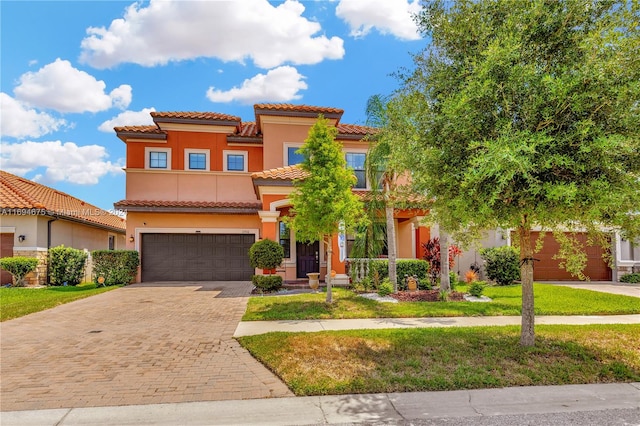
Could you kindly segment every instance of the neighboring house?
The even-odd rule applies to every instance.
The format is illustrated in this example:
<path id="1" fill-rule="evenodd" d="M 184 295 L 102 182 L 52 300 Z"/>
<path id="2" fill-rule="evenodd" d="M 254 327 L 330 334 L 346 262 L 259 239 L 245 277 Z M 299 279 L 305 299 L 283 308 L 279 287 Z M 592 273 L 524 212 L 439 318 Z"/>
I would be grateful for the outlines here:
<path id="1" fill-rule="evenodd" d="M 65 193 L 0 170 L 0 205 L 1 257 L 23 256 L 39 258 L 37 270 L 27 276 L 28 285 L 43 285 L 47 283 L 47 256 L 49 248 L 61 245 L 89 251 L 100 249 L 125 249 L 125 220 Z M 1 284 L 12 283 L 12 277 L 8 272 L 2 271 Z"/>
<path id="2" fill-rule="evenodd" d="M 640 272 L 640 243 L 626 240 L 616 233 L 613 237 L 613 242 L 610 250 L 613 268 L 603 259 L 604 249 L 599 246 L 586 246 L 587 262 L 584 273 L 592 281 L 618 281 L 621 275 L 633 272 Z M 572 281 L 577 279 L 560 266 L 560 260 L 554 258 L 558 251 L 560 245 L 549 232 L 544 236 L 542 249 L 534 254 L 534 258 L 538 260 L 534 264 L 534 280 L 543 281 Z M 468 271 L 473 263 L 484 265 L 478 249 L 471 247 L 463 252 L 457 260 L 454 270 L 463 278 L 466 271 Z M 486 248 L 507 245 L 511 245 L 513 236 L 507 231 L 498 229 L 487 232 L 482 240 L 478 242 L 478 246 Z M 532 243 L 534 247 L 540 234 L 539 230 L 532 233 Z M 585 233 L 579 233 L 578 238 L 585 246 L 587 238 Z M 432 230 L 432 235 L 438 235 L 437 227 Z"/>
<path id="3" fill-rule="evenodd" d="M 368 142 L 364 137 L 375 131 L 369 127 L 340 123 L 343 109 L 285 104 L 256 104 L 254 108 L 256 122 L 242 122 L 239 117 L 211 112 L 151 112 L 155 125 L 115 127 L 116 135 L 126 143 L 126 199 L 116 203 L 114 207 L 127 211 L 127 248 L 139 250 L 141 257 L 140 281 L 156 281 L 249 280 L 255 271 L 249 264 L 248 249 L 257 239 L 268 238 L 277 241 L 283 246 L 286 258 L 278 272 L 287 281 L 306 279 L 309 272 L 320 272 L 322 278 L 326 273 L 326 250 L 319 243 L 305 244 L 297 241 L 283 220 L 289 213 L 291 205 L 288 195 L 294 190 L 293 180 L 301 176 L 301 170 L 295 166 L 303 160 L 296 150 L 302 146 L 319 114 L 323 114 L 338 130 L 337 140 L 342 144 L 348 166 L 353 169 L 358 181 L 353 190 L 364 194 L 370 187 L 364 168 Z M 398 258 L 415 258 L 421 256 L 421 244 L 429 239 L 429 229 L 420 224 L 424 211 L 415 209 L 396 210 Z M 345 273 L 345 263 L 340 261 L 336 238 L 334 238 L 332 265 L 337 274 Z"/>

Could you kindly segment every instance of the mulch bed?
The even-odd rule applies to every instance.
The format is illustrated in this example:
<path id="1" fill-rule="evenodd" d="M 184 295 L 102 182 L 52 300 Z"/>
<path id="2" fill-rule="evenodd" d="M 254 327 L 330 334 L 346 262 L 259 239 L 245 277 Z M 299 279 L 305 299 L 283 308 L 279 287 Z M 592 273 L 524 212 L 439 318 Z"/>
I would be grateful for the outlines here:
<path id="1" fill-rule="evenodd" d="M 416 302 L 421 301 L 432 302 L 436 302 L 440 301 L 440 290 L 418 290 L 416 291 L 401 291 L 394 294 L 390 294 L 390 296 L 400 301 L 409 302 Z M 453 291 L 448 294 L 448 301 L 464 301 L 464 293 L 460 292 Z"/>

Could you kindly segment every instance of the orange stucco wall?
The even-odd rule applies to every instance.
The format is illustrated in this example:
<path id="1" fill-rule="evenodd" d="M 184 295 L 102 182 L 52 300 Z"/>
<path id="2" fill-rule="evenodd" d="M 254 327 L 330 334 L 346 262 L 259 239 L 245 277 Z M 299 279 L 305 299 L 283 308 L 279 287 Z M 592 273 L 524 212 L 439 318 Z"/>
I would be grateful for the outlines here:
<path id="1" fill-rule="evenodd" d="M 128 171 L 126 182 L 126 198 L 130 200 L 198 201 L 223 201 L 258 202 L 250 174 L 246 173 L 208 173 L 202 172 L 148 171 Z"/>
<path id="2" fill-rule="evenodd" d="M 184 170 L 184 149 L 206 149 L 210 150 L 210 171 L 223 171 L 223 151 L 228 150 L 246 151 L 248 154 L 248 172 L 262 171 L 262 147 L 258 146 L 248 146 L 228 145 L 226 138 L 226 134 L 218 133 L 188 132 L 168 131 L 166 143 L 151 143 L 131 142 L 127 143 L 127 168 L 145 168 L 145 147 L 166 148 L 171 149 L 171 170 Z"/>

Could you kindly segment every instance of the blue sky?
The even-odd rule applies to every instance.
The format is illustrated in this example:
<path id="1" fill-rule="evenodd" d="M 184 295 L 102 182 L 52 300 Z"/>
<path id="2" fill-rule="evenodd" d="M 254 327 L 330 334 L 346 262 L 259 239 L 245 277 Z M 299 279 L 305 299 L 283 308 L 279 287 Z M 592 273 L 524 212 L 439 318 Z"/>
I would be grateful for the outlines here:
<path id="1" fill-rule="evenodd" d="M 283 102 L 344 108 L 343 123 L 364 124 L 366 100 L 373 94 L 389 94 L 399 85 L 391 73 L 412 65 L 411 54 L 426 48 L 426 41 L 420 37 L 410 15 L 419 10 L 417 0 L 363 0 L 270 2 L 266 0 L 122 2 L 116 1 L 0 1 L 1 55 L 0 168 L 68 193 L 103 208 L 112 210 L 114 202 L 125 198 L 125 145 L 114 134 L 113 126 L 151 124 L 149 111 L 213 111 L 241 116 L 244 121 L 254 121 L 253 104 L 257 102 Z"/>

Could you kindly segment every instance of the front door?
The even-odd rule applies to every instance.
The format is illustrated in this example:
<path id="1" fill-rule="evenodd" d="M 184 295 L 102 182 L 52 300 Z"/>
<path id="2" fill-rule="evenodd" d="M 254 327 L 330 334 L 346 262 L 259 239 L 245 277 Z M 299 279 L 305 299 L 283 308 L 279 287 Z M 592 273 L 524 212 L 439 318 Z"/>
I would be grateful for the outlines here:
<path id="1" fill-rule="evenodd" d="M 319 242 L 310 243 L 310 244 L 298 242 L 296 244 L 297 270 L 297 278 L 307 278 L 307 273 L 319 272 Z"/>

